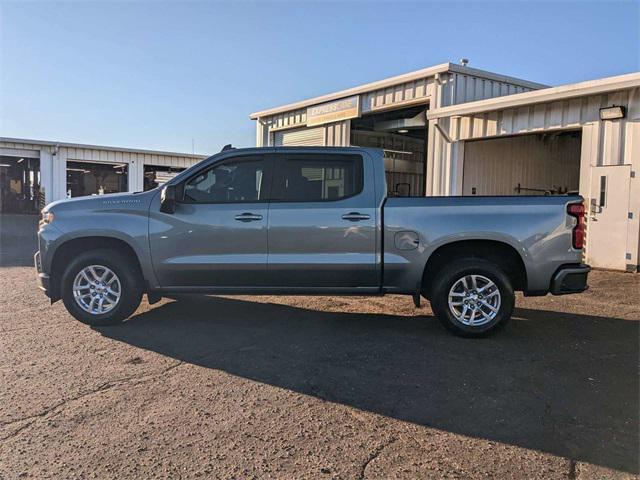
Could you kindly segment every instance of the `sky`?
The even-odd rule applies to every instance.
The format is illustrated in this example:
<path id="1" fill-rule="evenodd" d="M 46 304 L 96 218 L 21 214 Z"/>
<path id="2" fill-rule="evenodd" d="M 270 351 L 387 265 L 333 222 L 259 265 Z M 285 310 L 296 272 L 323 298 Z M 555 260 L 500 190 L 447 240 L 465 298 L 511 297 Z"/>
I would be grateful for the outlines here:
<path id="1" fill-rule="evenodd" d="M 250 113 L 450 61 L 469 58 L 469 66 L 551 85 L 557 85 L 640 71 L 640 0 L 627 1 L 531 2 L 380 2 L 376 1 L 326 2 L 121 2 L 7 2 L 0 0 L 0 136 L 185 152 L 214 153 L 229 142 L 236 146 L 255 146 L 255 124 L 249 118 Z"/>

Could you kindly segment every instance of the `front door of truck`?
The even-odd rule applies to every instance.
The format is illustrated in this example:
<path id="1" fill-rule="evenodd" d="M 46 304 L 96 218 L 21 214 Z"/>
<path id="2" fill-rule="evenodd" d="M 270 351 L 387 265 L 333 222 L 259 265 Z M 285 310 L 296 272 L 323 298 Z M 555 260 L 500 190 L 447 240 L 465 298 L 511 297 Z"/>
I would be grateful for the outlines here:
<path id="1" fill-rule="evenodd" d="M 252 287 L 265 285 L 267 270 L 267 246 L 268 200 L 271 179 L 272 161 L 263 156 L 251 155 L 243 157 L 234 157 L 217 163 L 196 173 L 184 181 L 183 198 L 179 201 L 173 214 L 163 213 L 152 205 L 150 216 L 150 246 L 155 271 L 161 287 Z"/>
<path id="2" fill-rule="evenodd" d="M 276 160 L 269 216 L 269 255 L 268 260 L 269 284 L 275 287 L 287 287 L 292 289 L 319 288 L 342 290 L 354 290 L 375 289 L 379 284 L 376 253 L 377 219 L 378 211 L 375 204 L 373 169 L 369 158 L 358 154 L 306 153 L 279 153 Z"/>

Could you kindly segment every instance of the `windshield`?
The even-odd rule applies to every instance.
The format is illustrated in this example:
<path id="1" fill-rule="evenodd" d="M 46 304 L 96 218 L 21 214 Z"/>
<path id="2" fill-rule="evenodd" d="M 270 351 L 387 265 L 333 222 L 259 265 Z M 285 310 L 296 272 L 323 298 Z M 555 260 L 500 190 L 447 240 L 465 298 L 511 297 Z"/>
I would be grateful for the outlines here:
<path id="1" fill-rule="evenodd" d="M 183 171 L 178 174 L 164 184 L 159 186 L 162 187 L 168 185 L 176 185 L 202 167 L 205 162 L 208 162 L 218 156 L 220 154 L 216 154 L 202 160 Z"/>

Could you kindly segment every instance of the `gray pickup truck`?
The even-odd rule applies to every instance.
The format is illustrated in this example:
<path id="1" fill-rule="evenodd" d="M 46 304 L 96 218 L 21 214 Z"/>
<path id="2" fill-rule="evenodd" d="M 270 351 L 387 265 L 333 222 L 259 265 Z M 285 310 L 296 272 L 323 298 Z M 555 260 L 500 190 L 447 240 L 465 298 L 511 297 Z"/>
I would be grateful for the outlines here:
<path id="1" fill-rule="evenodd" d="M 120 322 L 135 312 L 145 292 L 151 304 L 163 297 L 185 293 L 248 294 L 363 295 L 407 294 L 420 306 L 421 296 L 429 300 L 436 315 L 448 329 L 462 336 L 481 336 L 504 325 L 513 312 L 515 290 L 530 296 L 584 292 L 590 267 L 581 263 L 584 234 L 584 207 L 580 196 L 448 197 L 387 197 L 383 151 L 363 148 L 292 147 L 225 150 L 186 170 L 160 188 L 145 192 L 86 197 L 55 202 L 44 208 L 39 233 L 39 251 L 34 255 L 39 285 L 54 302 L 61 298 L 70 314 L 86 324 L 102 325 Z"/>

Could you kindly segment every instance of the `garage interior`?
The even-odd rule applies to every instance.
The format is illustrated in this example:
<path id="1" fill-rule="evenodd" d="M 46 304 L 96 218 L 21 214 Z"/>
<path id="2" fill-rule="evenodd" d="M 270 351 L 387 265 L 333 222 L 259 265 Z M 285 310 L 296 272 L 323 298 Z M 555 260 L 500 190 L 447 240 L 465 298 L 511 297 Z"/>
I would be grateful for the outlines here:
<path id="1" fill-rule="evenodd" d="M 380 148 L 384 149 L 385 161 L 385 166 L 389 196 L 423 196 L 425 192 L 425 182 L 427 131 L 426 108 L 425 104 L 414 107 L 367 115 L 351 120 L 350 144 L 354 146 Z"/>
<path id="2" fill-rule="evenodd" d="M 573 192 L 577 193 L 579 188 L 582 134 L 580 130 L 570 130 L 470 141 L 465 142 L 462 190 L 464 196 L 481 195 L 558 195 Z"/>
<path id="3" fill-rule="evenodd" d="M 39 159 L 35 158 L 8 156 L 0 156 L 0 213 L 29 214 L 37 214 L 39 210 L 40 176 L 40 163 Z"/>
<path id="4" fill-rule="evenodd" d="M 73 197 L 124 192 L 128 191 L 128 165 L 125 163 L 107 163 L 67 161 L 67 197 Z"/>
<path id="5" fill-rule="evenodd" d="M 179 173 L 185 170 L 185 168 L 170 167 L 154 165 L 144 165 L 144 179 L 143 190 L 146 191 L 153 189 L 169 181 Z"/>

